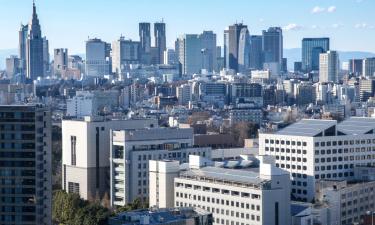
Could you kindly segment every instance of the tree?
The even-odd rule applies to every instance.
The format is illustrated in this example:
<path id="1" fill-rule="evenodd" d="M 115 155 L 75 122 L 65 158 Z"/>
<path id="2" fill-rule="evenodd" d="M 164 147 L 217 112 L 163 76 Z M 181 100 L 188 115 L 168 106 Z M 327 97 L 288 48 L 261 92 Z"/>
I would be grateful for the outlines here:
<path id="1" fill-rule="evenodd" d="M 123 212 L 135 210 L 140 209 L 144 209 L 149 207 L 148 203 L 143 201 L 139 198 L 135 198 L 133 202 L 127 204 L 121 207 L 117 208 L 116 212 Z"/>
<path id="2" fill-rule="evenodd" d="M 61 191 L 55 191 L 53 195 L 53 200 L 52 215 L 54 223 L 66 225 L 105 225 L 109 216 L 111 215 L 111 212 L 106 208 L 102 206 L 97 202 L 95 203 L 91 203 L 80 198 L 78 194 L 72 193 L 68 193 Z"/>

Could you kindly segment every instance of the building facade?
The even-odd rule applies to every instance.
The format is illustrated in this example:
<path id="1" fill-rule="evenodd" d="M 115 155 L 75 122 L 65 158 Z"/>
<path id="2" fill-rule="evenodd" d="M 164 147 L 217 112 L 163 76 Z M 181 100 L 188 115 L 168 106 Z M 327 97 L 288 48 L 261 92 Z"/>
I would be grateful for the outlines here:
<path id="1" fill-rule="evenodd" d="M 110 157 L 111 161 L 110 167 L 111 185 L 111 206 L 122 206 L 133 201 L 138 198 L 142 201 L 147 201 L 149 196 L 149 160 L 164 159 L 177 160 L 181 162 L 187 162 L 190 154 L 199 155 L 210 158 L 211 148 L 193 148 L 193 129 L 157 128 L 153 129 L 141 129 L 129 131 L 123 130 L 113 131 L 111 135 L 111 153 Z"/>
<path id="2" fill-rule="evenodd" d="M 0 185 L 0 224 L 8 225 L 15 224 L 32 225 L 39 224 L 48 225 L 52 224 L 52 202 L 51 147 L 51 113 L 49 109 L 41 105 L 11 105 L 7 106 L 0 106 L 0 127 L 1 131 L 0 150 L 0 177 L 2 177 Z"/>
<path id="3" fill-rule="evenodd" d="M 120 120 L 106 120 L 101 117 L 86 117 L 82 119 L 68 120 L 62 120 L 62 148 L 63 152 L 62 161 L 62 188 L 69 193 L 75 193 L 79 194 L 81 198 L 88 200 L 94 200 L 98 198 L 102 199 L 106 193 L 109 198 L 110 179 L 109 172 L 110 158 L 110 133 L 112 129 L 131 129 L 157 127 L 158 125 L 156 120 L 146 119 Z"/>

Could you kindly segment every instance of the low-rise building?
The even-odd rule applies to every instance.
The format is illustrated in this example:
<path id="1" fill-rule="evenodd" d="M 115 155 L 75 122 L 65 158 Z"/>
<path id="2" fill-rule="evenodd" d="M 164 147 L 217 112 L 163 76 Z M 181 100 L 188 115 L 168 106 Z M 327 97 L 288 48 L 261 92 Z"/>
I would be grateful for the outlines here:
<path id="1" fill-rule="evenodd" d="M 212 213 L 206 211 L 198 208 L 187 208 L 173 208 L 155 209 L 147 210 L 149 209 L 138 210 L 126 212 L 121 213 L 113 217 L 109 218 L 108 224 L 111 225 L 212 225 Z"/>

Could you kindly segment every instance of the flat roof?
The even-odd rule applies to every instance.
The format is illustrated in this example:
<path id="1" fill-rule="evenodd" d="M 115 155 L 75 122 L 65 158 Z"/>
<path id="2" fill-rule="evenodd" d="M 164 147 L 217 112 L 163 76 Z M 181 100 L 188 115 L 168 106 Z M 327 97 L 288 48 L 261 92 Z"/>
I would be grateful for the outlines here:
<path id="1" fill-rule="evenodd" d="M 221 180 L 238 183 L 245 184 L 259 185 L 267 181 L 260 178 L 259 177 L 259 173 L 246 169 L 247 170 L 235 169 L 231 169 L 215 167 L 209 166 L 210 167 L 205 167 L 198 169 L 191 169 L 187 171 L 184 171 L 181 175 L 182 177 L 186 176 L 197 177 L 211 178 L 209 179 Z"/>
<path id="2" fill-rule="evenodd" d="M 305 136 L 310 136 L 308 137 L 314 136 L 335 125 L 337 125 L 337 121 L 335 120 L 329 120 L 309 119 L 303 119 L 299 121 L 288 126 L 281 130 L 276 132 L 276 134 L 281 135 L 286 135 Z"/>
<path id="3" fill-rule="evenodd" d="M 337 125 L 337 129 L 341 132 L 348 135 L 356 135 L 365 134 L 371 132 L 375 129 L 375 118 L 367 117 L 352 117 L 345 120 Z"/>

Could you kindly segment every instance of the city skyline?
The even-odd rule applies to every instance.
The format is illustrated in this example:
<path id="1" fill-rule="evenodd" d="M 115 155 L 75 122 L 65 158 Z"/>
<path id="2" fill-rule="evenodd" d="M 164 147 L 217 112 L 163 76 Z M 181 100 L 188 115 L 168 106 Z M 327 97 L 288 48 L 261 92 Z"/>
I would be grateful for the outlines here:
<path id="1" fill-rule="evenodd" d="M 133 2 L 127 2 L 116 0 L 106 1 L 107 5 L 97 1 L 91 1 L 88 5 L 86 1 L 74 2 L 70 0 L 58 0 L 53 2 L 43 1 L 36 1 L 37 9 L 41 25 L 43 29 L 43 36 L 47 36 L 50 41 L 50 51 L 55 48 L 68 48 L 72 54 L 84 53 L 85 43 L 88 37 L 92 38 L 96 37 L 108 42 L 114 41 L 121 35 L 134 40 L 138 40 L 138 23 L 143 22 L 153 23 L 163 20 L 166 24 L 167 47 L 171 47 L 178 36 L 184 34 L 197 34 L 205 30 L 213 30 L 217 35 L 218 45 L 223 45 L 223 32 L 226 27 L 236 22 L 242 22 L 249 27 L 250 35 L 259 35 L 264 30 L 271 26 L 279 26 L 283 28 L 284 48 L 300 48 L 302 37 L 330 37 L 332 44 L 331 48 L 344 51 L 362 51 L 375 52 L 375 46 L 371 46 L 371 40 L 375 35 L 375 24 L 370 23 L 371 13 L 371 8 L 375 7 L 375 2 L 367 0 L 348 0 L 344 1 L 334 0 L 305 0 L 297 2 L 293 1 L 293 8 L 288 4 L 284 4 L 274 0 L 267 0 L 268 4 L 238 0 L 238 4 L 230 4 L 221 0 L 212 5 L 206 2 L 202 3 L 195 0 L 178 4 L 170 0 L 159 2 L 148 2 L 144 0 Z M 3 34 L 0 38 L 0 49 L 13 49 L 18 47 L 18 34 L 19 24 L 30 22 L 30 7 L 33 1 L 25 0 L 15 1 L 1 0 L 7 7 L 7 11 L 0 15 L 0 24 L 3 28 Z M 271 3 L 274 7 L 264 8 Z M 245 7 L 235 7 L 241 4 Z M 97 16 L 100 12 L 103 16 Z M 139 13 L 142 9 L 144 13 Z M 190 11 L 195 13 L 185 13 Z M 227 14 L 227 12 L 237 12 Z M 206 22 L 202 26 L 202 21 Z"/>

